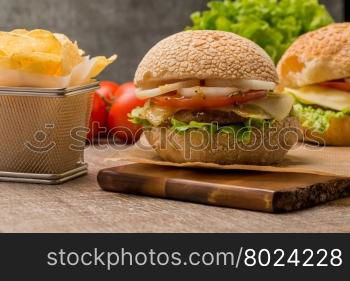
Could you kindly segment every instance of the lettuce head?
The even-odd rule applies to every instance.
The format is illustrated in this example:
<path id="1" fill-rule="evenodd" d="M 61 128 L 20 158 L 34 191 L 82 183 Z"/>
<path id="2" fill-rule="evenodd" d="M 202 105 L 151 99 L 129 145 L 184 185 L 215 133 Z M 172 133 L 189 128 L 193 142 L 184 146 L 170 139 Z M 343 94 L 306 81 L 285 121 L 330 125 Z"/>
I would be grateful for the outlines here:
<path id="1" fill-rule="evenodd" d="M 201 12 L 196 12 L 191 15 L 193 25 L 187 29 L 196 30 L 219 30 L 233 32 L 249 39 L 255 42 L 263 48 L 272 58 L 276 64 L 286 50 L 300 35 L 317 29 L 327 25 L 334 21 L 328 12 L 324 5 L 319 4 L 318 0 L 225 0 L 221 1 L 213 1 L 208 3 L 209 10 Z"/>

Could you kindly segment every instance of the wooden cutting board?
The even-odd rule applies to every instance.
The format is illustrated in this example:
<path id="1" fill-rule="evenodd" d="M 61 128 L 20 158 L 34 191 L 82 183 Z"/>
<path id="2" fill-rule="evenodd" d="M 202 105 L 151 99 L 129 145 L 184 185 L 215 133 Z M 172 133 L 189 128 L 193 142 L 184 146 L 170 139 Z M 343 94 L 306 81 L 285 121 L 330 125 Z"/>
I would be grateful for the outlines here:
<path id="1" fill-rule="evenodd" d="M 350 196 L 350 179 L 306 174 L 260 172 L 248 171 L 231 171 L 177 168 L 144 164 L 132 164 L 101 170 L 98 175 L 98 182 L 102 189 L 108 191 L 141 195 L 187 201 L 211 205 L 246 209 L 267 212 L 287 212 L 310 207 L 343 197 Z"/>

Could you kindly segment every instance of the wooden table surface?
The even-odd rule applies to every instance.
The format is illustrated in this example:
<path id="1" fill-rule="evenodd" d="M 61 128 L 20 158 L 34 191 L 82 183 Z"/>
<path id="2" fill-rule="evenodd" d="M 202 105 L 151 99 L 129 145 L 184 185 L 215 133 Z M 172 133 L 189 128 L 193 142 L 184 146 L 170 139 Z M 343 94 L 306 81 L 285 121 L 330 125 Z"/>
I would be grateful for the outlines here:
<path id="1" fill-rule="evenodd" d="M 59 186 L 53 186 L 11 183 L 0 183 L 0 232 L 350 232 L 350 198 L 339 200 L 314 208 L 287 214 L 269 214 L 249 211 L 215 207 L 175 201 L 129 195 L 104 192 L 97 186 L 96 177 L 98 171 L 111 165 L 103 161 L 111 152 L 111 148 L 94 146 L 87 148 L 86 159 L 89 164 L 89 175 Z"/>

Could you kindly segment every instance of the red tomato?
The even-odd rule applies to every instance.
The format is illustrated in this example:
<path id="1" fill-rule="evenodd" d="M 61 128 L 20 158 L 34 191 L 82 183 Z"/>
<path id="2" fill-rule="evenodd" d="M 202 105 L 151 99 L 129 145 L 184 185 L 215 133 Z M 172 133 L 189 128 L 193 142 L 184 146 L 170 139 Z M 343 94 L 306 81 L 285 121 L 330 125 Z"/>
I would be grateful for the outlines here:
<path id="1" fill-rule="evenodd" d="M 119 86 L 115 83 L 110 81 L 102 81 L 100 84 L 100 88 L 94 93 L 93 98 L 93 102 L 91 116 L 89 126 L 90 130 L 87 137 L 90 140 L 102 133 L 107 133 L 107 129 L 108 111 L 112 103 L 112 99 L 116 90 Z"/>
<path id="2" fill-rule="evenodd" d="M 106 109 L 106 103 L 104 99 L 96 92 L 93 95 L 93 102 L 91 115 L 89 124 L 89 128 L 90 130 L 87 137 L 90 140 L 97 136 L 101 133 L 106 133 L 106 132 L 108 113 Z"/>
<path id="3" fill-rule="evenodd" d="M 338 89 L 344 91 L 349 91 L 350 93 L 350 83 L 345 82 L 331 81 L 329 82 L 324 82 L 319 84 L 321 87 L 332 88 Z"/>
<path id="4" fill-rule="evenodd" d="M 253 92 L 246 93 L 242 95 L 237 95 L 229 97 L 199 97 L 201 96 L 191 98 L 187 98 L 176 96 L 167 95 L 165 96 L 160 96 L 152 99 L 152 102 L 157 105 L 162 106 L 174 108 L 191 109 L 216 108 L 222 107 L 234 104 L 243 104 L 248 102 L 254 100 L 262 98 L 266 96 L 266 91 L 251 91 Z"/>
<path id="5" fill-rule="evenodd" d="M 108 125 L 110 132 L 113 136 L 117 136 L 118 138 L 126 143 L 132 143 L 138 140 L 140 136 L 142 127 L 134 124 L 129 121 L 128 114 L 136 107 L 144 105 L 145 101 L 137 98 L 135 92 L 135 88 L 134 83 L 130 82 L 121 85 L 118 89 L 115 94 L 116 98 L 114 101 L 108 117 Z"/>
<path id="6" fill-rule="evenodd" d="M 111 92 L 111 93 L 107 98 L 111 100 L 112 100 L 113 96 L 115 96 L 116 91 L 118 90 L 119 86 L 117 83 L 110 81 L 101 81 L 100 84 L 101 88 L 108 88 Z"/>

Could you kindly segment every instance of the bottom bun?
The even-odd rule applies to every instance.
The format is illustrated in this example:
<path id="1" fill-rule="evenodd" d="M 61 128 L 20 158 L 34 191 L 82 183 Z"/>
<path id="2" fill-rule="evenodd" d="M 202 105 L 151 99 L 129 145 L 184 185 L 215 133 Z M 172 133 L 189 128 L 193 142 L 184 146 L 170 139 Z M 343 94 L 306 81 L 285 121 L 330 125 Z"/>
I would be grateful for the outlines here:
<path id="1" fill-rule="evenodd" d="M 210 135 L 207 131 L 193 129 L 181 134 L 175 132 L 168 128 L 159 128 L 155 127 L 145 130 L 145 134 L 149 142 L 163 160 L 177 163 L 196 162 L 215 163 L 224 165 L 237 164 L 266 165 L 275 164 L 281 162 L 287 153 L 297 142 L 300 135 L 300 129 L 297 119 L 290 117 L 281 122 L 276 122 L 272 125 L 263 129 L 254 128 L 252 132 L 252 138 L 249 143 L 245 144 L 236 141 L 234 136 L 229 134 L 221 133 Z"/>
<path id="2" fill-rule="evenodd" d="M 335 118 L 331 119 L 329 129 L 324 133 L 318 133 L 308 129 L 303 128 L 304 131 L 305 141 L 322 145 L 337 146 L 350 146 L 350 117 L 347 116 L 343 118 Z"/>

